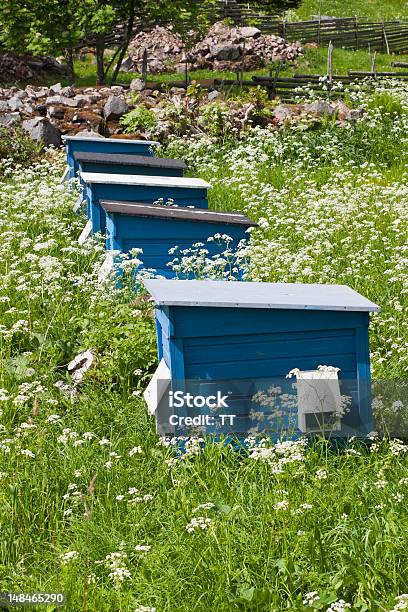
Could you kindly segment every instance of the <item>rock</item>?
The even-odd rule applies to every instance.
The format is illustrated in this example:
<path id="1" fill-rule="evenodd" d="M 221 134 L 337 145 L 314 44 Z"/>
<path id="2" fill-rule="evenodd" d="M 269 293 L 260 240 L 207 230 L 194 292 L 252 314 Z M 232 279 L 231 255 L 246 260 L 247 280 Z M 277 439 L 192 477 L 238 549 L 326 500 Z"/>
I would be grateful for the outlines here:
<path id="1" fill-rule="evenodd" d="M 32 139 L 39 142 L 43 142 L 46 147 L 52 145 L 59 147 L 62 144 L 60 131 L 45 118 L 37 117 L 36 118 L 24 121 L 22 125 L 23 129 L 29 134 Z"/>
<path id="2" fill-rule="evenodd" d="M 57 83 L 51 86 L 50 86 L 49 90 L 51 94 L 60 94 L 62 90 L 62 86 L 61 83 Z"/>
<path id="3" fill-rule="evenodd" d="M 20 90 L 16 92 L 15 96 L 20 99 L 24 99 L 28 97 L 28 95 L 26 91 L 24 90 Z"/>
<path id="4" fill-rule="evenodd" d="M 60 95 L 65 97 L 70 98 L 75 96 L 75 89 L 71 86 L 65 86 L 67 87 L 63 87 L 59 93 L 60 93 Z"/>
<path id="5" fill-rule="evenodd" d="M 106 119 L 118 119 L 130 109 L 122 97 L 111 95 L 108 99 L 104 106 L 104 115 Z"/>
<path id="6" fill-rule="evenodd" d="M 8 100 L 8 106 L 11 111 L 17 111 L 21 109 L 23 105 L 22 101 L 16 96 L 14 96 Z"/>
<path id="7" fill-rule="evenodd" d="M 57 119 L 61 120 L 64 119 L 65 113 L 65 108 L 61 106 L 49 106 L 47 110 L 47 113 L 50 118 Z"/>
<path id="8" fill-rule="evenodd" d="M 324 101 L 320 101 L 311 103 L 303 105 L 305 111 L 318 117 L 330 116 L 334 116 L 335 111 L 330 105 L 330 104 Z"/>
<path id="9" fill-rule="evenodd" d="M 45 102 L 46 105 L 60 105 L 67 106 L 73 108 L 77 108 L 83 104 L 78 101 L 78 100 L 70 98 L 65 97 L 61 95 L 57 95 L 53 96 L 48 96 Z"/>
<path id="10" fill-rule="evenodd" d="M 103 138 L 103 136 L 97 132 L 91 129 L 85 129 L 83 130 L 75 132 L 83 138 L 95 138 L 93 137 Z"/>
<path id="11" fill-rule="evenodd" d="M 78 101 L 78 106 L 81 106 L 92 105 L 96 103 L 102 99 L 102 97 L 98 92 L 94 92 L 91 94 L 79 94 L 74 96 L 74 100 Z"/>
<path id="12" fill-rule="evenodd" d="M 130 84 L 130 91 L 137 91 L 139 92 L 143 90 L 145 85 L 143 80 L 136 78 L 137 79 L 133 79 Z"/>
<path id="13" fill-rule="evenodd" d="M 30 98 L 33 99 L 39 99 L 45 97 L 49 95 L 49 89 L 45 87 L 43 87 L 39 89 L 34 89 L 32 86 L 28 85 L 25 90 Z"/>
<path id="14" fill-rule="evenodd" d="M 47 113 L 47 106 L 44 104 L 40 104 L 35 107 L 36 113 L 37 111 L 40 115 L 45 117 Z"/>
<path id="15" fill-rule="evenodd" d="M 12 112 L 14 113 L 9 113 L 0 116 L 0 125 L 5 126 L 10 126 L 14 125 L 20 121 L 21 117 L 19 112 Z"/>
<path id="16" fill-rule="evenodd" d="M 113 94 L 122 94 L 124 90 L 122 86 L 114 85 L 110 87 L 110 92 Z"/>
<path id="17" fill-rule="evenodd" d="M 241 58 L 242 52 L 239 46 L 231 45 L 218 45 L 213 48 L 212 52 L 214 56 L 217 60 L 224 61 L 236 61 Z"/>
<path id="18" fill-rule="evenodd" d="M 218 98 L 220 94 L 219 91 L 215 90 L 214 90 L 210 92 L 209 92 L 207 96 L 207 100 L 209 101 L 213 101 L 214 99 Z"/>
<path id="19" fill-rule="evenodd" d="M 240 37 L 245 38 L 251 38 L 259 36 L 263 33 L 258 28 L 254 27 L 246 26 L 248 27 L 242 27 L 238 28 L 237 33 Z"/>
<path id="20" fill-rule="evenodd" d="M 8 111 L 9 109 L 8 102 L 5 100 L 0 100 L 0 113 L 4 113 Z"/>
<path id="21" fill-rule="evenodd" d="M 293 105 L 279 104 L 281 105 L 276 106 L 273 112 L 274 118 L 280 123 L 281 123 L 294 116 L 299 114 L 299 108 Z"/>

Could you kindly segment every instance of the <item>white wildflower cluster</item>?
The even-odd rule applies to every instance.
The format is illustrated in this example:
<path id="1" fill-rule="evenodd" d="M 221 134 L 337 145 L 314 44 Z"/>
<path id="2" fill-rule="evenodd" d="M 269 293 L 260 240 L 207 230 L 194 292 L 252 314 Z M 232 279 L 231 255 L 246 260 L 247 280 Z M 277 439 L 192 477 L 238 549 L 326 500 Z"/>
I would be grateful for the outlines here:
<path id="1" fill-rule="evenodd" d="M 289 466 L 303 464 L 305 460 L 305 452 L 307 443 L 306 439 L 303 438 L 298 440 L 292 441 L 290 440 L 278 442 L 272 446 L 256 446 L 250 449 L 249 454 L 250 459 L 251 459 L 268 463 L 271 467 L 273 473 L 278 474 L 283 472 L 286 466 Z"/>
<path id="2" fill-rule="evenodd" d="M 304 595 L 303 603 L 305 606 L 309 606 L 311 607 L 320 600 L 320 597 L 316 591 L 311 591 L 313 592 L 309 592 Z"/>
<path id="3" fill-rule="evenodd" d="M 60 559 L 63 565 L 66 565 L 75 560 L 78 559 L 79 555 L 78 551 L 74 550 L 68 552 L 60 554 Z"/>
<path id="4" fill-rule="evenodd" d="M 203 243 L 196 243 L 187 248 L 181 249 L 176 245 L 170 249 L 169 254 L 178 256 L 167 264 L 173 271 L 177 278 L 188 279 L 240 280 L 250 278 L 249 240 L 241 240 L 237 243 L 228 235 L 215 234 L 207 239 L 207 246 Z"/>
<path id="5" fill-rule="evenodd" d="M 105 566 L 109 571 L 108 578 L 112 581 L 114 589 L 120 590 L 124 582 L 125 581 L 131 578 L 131 573 L 127 566 L 127 561 L 128 557 L 126 552 L 121 551 L 117 552 L 113 552 L 107 555 L 103 560 L 95 561 L 95 564 Z"/>
<path id="6" fill-rule="evenodd" d="M 408 610 L 408 594 L 402 594 L 396 597 L 396 602 L 394 606 L 390 612 L 403 612 L 407 610 Z"/>
<path id="7" fill-rule="evenodd" d="M 129 487 L 128 491 L 124 494 L 120 494 L 116 496 L 116 500 L 120 502 L 125 501 L 130 505 L 134 505 L 140 503 L 153 501 L 154 497 L 152 494 L 144 493 L 135 487 Z"/>
<path id="8" fill-rule="evenodd" d="M 188 533 L 193 534 L 198 531 L 203 531 L 207 530 L 210 526 L 212 522 L 211 518 L 199 516 L 197 517 L 193 517 L 190 522 L 186 525 L 186 529 Z"/>
<path id="9" fill-rule="evenodd" d="M 342 599 L 339 600 L 335 602 L 334 602 L 328 607 L 326 612 L 346 612 L 346 611 L 351 609 L 351 604 L 347 603 Z"/>

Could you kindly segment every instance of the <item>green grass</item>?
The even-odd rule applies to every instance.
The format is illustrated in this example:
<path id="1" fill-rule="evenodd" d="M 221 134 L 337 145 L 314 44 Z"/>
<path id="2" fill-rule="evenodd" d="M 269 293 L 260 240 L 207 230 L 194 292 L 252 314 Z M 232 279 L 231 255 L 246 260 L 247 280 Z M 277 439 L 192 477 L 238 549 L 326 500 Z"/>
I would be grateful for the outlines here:
<path id="1" fill-rule="evenodd" d="M 408 8 L 405 0 L 388 0 L 385 2 L 381 0 L 302 0 L 299 8 L 293 12 L 300 19 L 310 19 L 312 15 L 318 15 L 320 10 L 323 15 L 342 17 L 353 16 L 369 17 L 375 20 L 387 19 L 391 20 L 403 18 L 408 18 Z"/>
<path id="2" fill-rule="evenodd" d="M 0 480 L 0 592 L 65 592 L 68 612 L 130 612 L 146 605 L 160 612 L 255 612 L 312 611 L 391 612 L 397 596 L 408 593 L 407 499 L 408 493 L 408 445 L 380 441 L 370 449 L 352 441 L 346 451 L 334 452 L 321 441 L 306 449 L 302 444 L 238 453 L 230 448 L 208 444 L 203 452 L 177 456 L 173 448 L 158 444 L 153 422 L 140 395 L 156 365 L 156 344 L 152 305 L 126 288 L 115 292 L 114 281 L 104 289 L 96 284 L 104 249 L 98 241 L 76 244 L 86 217 L 72 213 L 78 189 L 59 185 L 64 161 L 58 152 L 34 168 L 23 169 L 4 163 L 1 183 L 0 389 Z M 382 312 L 371 319 L 370 334 L 374 378 L 404 380 L 408 372 L 407 234 L 408 91 L 397 89 L 379 91 L 369 98 L 360 93 L 354 103 L 368 109 L 367 118 L 355 125 L 303 123 L 276 132 L 256 131 L 237 143 L 228 138 L 222 143 L 198 139 L 167 143 L 166 154 L 183 155 L 190 165 L 192 174 L 211 179 L 210 208 L 241 210 L 260 222 L 251 247 L 254 279 L 349 284 L 382 306 Z M 71 385 L 66 365 L 79 351 L 92 348 L 96 361 L 72 397 L 54 386 L 59 380 Z M 397 408 L 385 393 L 378 408 L 399 434 L 407 418 L 408 404 Z M 189 532 L 186 527 L 198 516 L 210 519 L 206 528 Z"/>

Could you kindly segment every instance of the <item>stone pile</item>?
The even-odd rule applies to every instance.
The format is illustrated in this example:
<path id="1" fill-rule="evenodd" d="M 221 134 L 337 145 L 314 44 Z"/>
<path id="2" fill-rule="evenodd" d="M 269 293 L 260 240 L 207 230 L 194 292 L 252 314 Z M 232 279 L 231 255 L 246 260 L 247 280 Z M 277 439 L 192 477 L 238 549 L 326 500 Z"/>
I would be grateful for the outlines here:
<path id="1" fill-rule="evenodd" d="M 35 87 L 29 84 L 23 90 L 16 87 L 6 88 L 0 88 L 0 126 L 13 126 L 20 125 L 37 140 L 42 140 L 48 145 L 53 144 L 58 146 L 61 134 L 74 134 L 85 129 L 111 136 L 121 132 L 118 121 L 121 116 L 129 110 L 124 94 L 124 88 L 120 86 L 78 89 L 68 86 L 64 87 L 58 83 L 50 87 Z"/>
<path id="2" fill-rule="evenodd" d="M 244 59 L 246 69 L 254 69 L 261 68 L 273 61 L 283 60 L 293 61 L 303 54 L 303 49 L 299 42 L 287 43 L 282 37 L 271 35 L 263 35 L 259 28 L 247 26 L 231 28 L 221 21 L 213 25 L 204 39 L 198 43 L 188 54 L 191 68 L 202 68 L 216 70 L 225 70 L 232 69 Z"/>
<path id="3" fill-rule="evenodd" d="M 157 26 L 150 32 L 140 32 L 133 39 L 129 48 L 129 53 L 122 66 L 123 71 L 142 71 L 143 55 L 147 50 L 147 64 L 148 74 L 156 74 L 175 69 L 179 71 L 184 71 L 186 57 L 190 68 L 202 68 L 214 70 L 223 70 L 234 69 L 242 60 L 245 55 L 245 68 L 250 69 L 255 69 L 263 67 L 272 61 L 284 59 L 288 61 L 293 61 L 303 54 L 303 49 L 299 42 L 287 43 L 283 38 L 272 35 L 264 35 L 257 27 L 230 27 L 223 22 L 217 22 L 211 28 L 203 40 L 197 43 L 191 50 L 187 50 L 182 39 L 169 28 Z"/>
<path id="4" fill-rule="evenodd" d="M 122 71 L 133 71 L 142 72 L 144 51 L 147 50 L 147 66 L 149 74 L 155 74 L 165 72 L 173 67 L 173 65 L 181 60 L 184 49 L 184 44 L 182 39 L 169 27 L 156 26 L 149 32 L 140 32 L 134 37 L 129 46 L 128 55 L 121 68 Z"/>
<path id="5" fill-rule="evenodd" d="M 22 56 L 18 56 L 12 53 L 0 53 L 0 83 L 12 82 L 18 80 L 27 80 L 44 76 L 52 73 L 65 74 L 67 70 L 66 67 L 50 57 L 32 56 L 28 55 Z"/>

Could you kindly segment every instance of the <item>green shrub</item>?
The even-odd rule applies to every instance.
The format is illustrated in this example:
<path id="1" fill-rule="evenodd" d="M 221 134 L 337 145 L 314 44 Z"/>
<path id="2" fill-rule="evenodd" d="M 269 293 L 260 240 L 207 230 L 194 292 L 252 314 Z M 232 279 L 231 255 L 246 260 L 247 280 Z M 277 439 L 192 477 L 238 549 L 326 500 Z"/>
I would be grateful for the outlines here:
<path id="1" fill-rule="evenodd" d="M 120 123 L 125 133 L 130 133 L 144 131 L 153 129 L 156 126 L 157 122 L 155 114 L 152 109 L 147 108 L 143 105 L 138 105 L 138 106 L 122 117 Z"/>
<path id="2" fill-rule="evenodd" d="M 34 141 L 19 127 L 10 127 L 0 126 L 0 176 L 4 168 L 4 160 L 11 160 L 16 164 L 27 166 L 33 163 L 41 157 L 41 144 Z"/>

